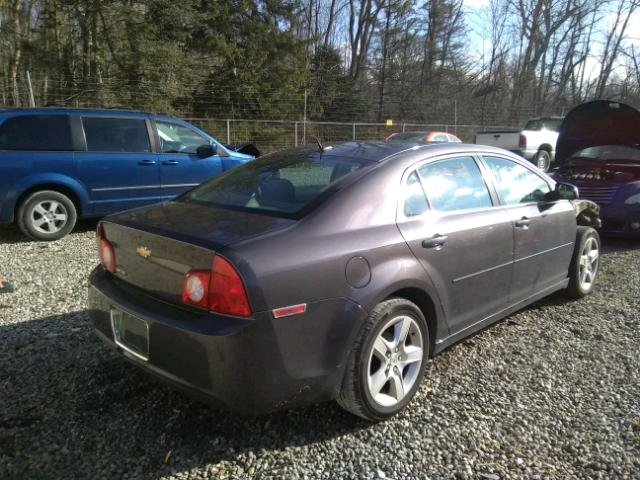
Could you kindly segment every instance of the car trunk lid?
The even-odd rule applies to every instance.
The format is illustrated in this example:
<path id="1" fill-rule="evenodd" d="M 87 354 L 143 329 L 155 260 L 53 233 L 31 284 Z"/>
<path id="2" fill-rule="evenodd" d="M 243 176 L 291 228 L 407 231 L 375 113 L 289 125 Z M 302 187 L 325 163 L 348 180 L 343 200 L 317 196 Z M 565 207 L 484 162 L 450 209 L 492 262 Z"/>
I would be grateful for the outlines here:
<path id="1" fill-rule="evenodd" d="M 288 227 L 292 224 L 293 220 L 180 202 L 168 202 L 109 217 L 102 222 L 105 237 L 113 245 L 116 261 L 116 276 L 123 281 L 142 289 L 153 296 L 173 302 L 180 302 L 185 273 L 191 270 L 210 270 L 216 252 L 226 246 Z"/>

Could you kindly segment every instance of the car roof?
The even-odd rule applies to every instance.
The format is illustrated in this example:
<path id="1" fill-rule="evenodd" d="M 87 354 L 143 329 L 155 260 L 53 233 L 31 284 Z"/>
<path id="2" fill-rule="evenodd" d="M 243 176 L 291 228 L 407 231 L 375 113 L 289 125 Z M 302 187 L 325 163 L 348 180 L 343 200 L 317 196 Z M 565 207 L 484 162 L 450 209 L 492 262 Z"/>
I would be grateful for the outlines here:
<path id="1" fill-rule="evenodd" d="M 459 153 L 471 154 L 477 152 L 513 155 L 509 152 L 500 148 L 474 144 L 454 143 L 440 143 L 424 144 L 411 142 L 405 143 L 392 143 L 381 141 L 369 141 L 365 142 L 347 142 L 324 147 L 323 156 L 361 159 L 377 163 L 396 161 L 401 161 L 405 159 L 412 160 L 416 157 L 434 156 Z M 302 147 L 306 150 L 313 150 L 309 147 Z"/>
<path id="2" fill-rule="evenodd" d="M 132 109 L 122 108 L 76 108 L 52 106 L 50 107 L 13 108 L 7 109 L 0 109 L 0 114 L 4 115 L 19 114 L 53 114 L 86 115 L 94 114 L 120 116 L 150 116 L 153 118 L 159 118 L 178 119 L 177 117 L 167 114 L 156 114 Z"/>

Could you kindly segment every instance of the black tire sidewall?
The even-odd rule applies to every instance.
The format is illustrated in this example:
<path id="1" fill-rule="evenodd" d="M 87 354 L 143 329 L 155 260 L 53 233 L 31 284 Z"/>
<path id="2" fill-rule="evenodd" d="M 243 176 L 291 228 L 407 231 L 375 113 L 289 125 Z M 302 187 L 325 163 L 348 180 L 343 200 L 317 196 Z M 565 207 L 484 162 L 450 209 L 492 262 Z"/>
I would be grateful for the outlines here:
<path id="1" fill-rule="evenodd" d="M 32 193 L 21 203 L 17 213 L 17 221 L 19 229 L 26 235 L 35 240 L 48 241 L 52 241 L 57 240 L 67 235 L 75 226 L 77 219 L 77 211 L 73 201 L 63 194 L 59 192 L 51 190 L 45 190 Z M 60 202 L 64 206 L 67 211 L 67 222 L 59 231 L 51 234 L 47 234 L 39 231 L 34 228 L 31 222 L 31 214 L 33 209 L 37 204 L 48 200 Z"/>
<path id="2" fill-rule="evenodd" d="M 421 384 L 429 355 L 430 341 L 427 324 L 421 311 L 409 301 L 393 303 L 378 313 L 374 324 L 370 330 L 360 352 L 358 362 L 358 370 L 360 394 L 363 406 L 371 416 L 380 419 L 386 419 L 396 414 L 410 403 Z M 383 327 L 389 319 L 401 315 L 411 316 L 419 326 L 423 339 L 423 345 L 424 357 L 416 381 L 409 392 L 402 401 L 391 407 L 383 407 L 374 401 L 367 387 L 369 354 L 374 342 Z"/>

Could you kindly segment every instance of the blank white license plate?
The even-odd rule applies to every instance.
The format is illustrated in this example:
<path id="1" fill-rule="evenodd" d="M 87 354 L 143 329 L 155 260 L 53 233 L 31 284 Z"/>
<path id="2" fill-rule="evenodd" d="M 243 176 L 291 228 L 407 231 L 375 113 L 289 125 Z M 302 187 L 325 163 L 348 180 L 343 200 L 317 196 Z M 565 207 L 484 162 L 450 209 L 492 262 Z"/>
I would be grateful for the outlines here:
<path id="1" fill-rule="evenodd" d="M 149 327 L 147 322 L 140 318 L 117 309 L 113 308 L 111 311 L 111 321 L 114 338 L 114 343 L 132 355 L 147 362 L 149 354 Z"/>

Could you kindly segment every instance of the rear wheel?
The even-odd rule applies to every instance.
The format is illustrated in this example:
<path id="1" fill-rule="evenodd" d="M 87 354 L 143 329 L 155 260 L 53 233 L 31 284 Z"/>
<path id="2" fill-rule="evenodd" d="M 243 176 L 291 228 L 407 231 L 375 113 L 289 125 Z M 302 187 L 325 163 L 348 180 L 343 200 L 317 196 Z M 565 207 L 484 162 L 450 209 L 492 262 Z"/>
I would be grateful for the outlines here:
<path id="1" fill-rule="evenodd" d="M 420 386 L 429 352 L 429 336 L 426 321 L 420 309 L 410 301 L 400 298 L 396 298 L 381 303 L 376 307 L 363 326 L 350 356 L 338 402 L 341 406 L 350 412 L 371 421 L 379 421 L 392 416 L 404 408 L 411 400 Z"/>
<path id="2" fill-rule="evenodd" d="M 551 157 L 549 153 L 545 150 L 539 150 L 536 154 L 534 158 L 534 162 L 538 169 L 544 172 L 548 172 L 550 168 L 551 164 Z"/>
<path id="3" fill-rule="evenodd" d="M 77 213 L 74 203 L 65 195 L 57 191 L 43 190 L 31 194 L 20 204 L 17 214 L 17 225 L 23 233 L 33 239 L 49 241 L 60 239 L 69 233 L 75 225 L 77 218 Z"/>
<path id="4" fill-rule="evenodd" d="M 589 294 L 593 289 L 596 279 L 599 267 L 600 244 L 600 239 L 597 231 L 590 227 L 579 226 L 577 232 L 576 245 L 569 273 L 570 281 L 566 291 L 569 296 L 573 298 L 580 298 Z"/>

